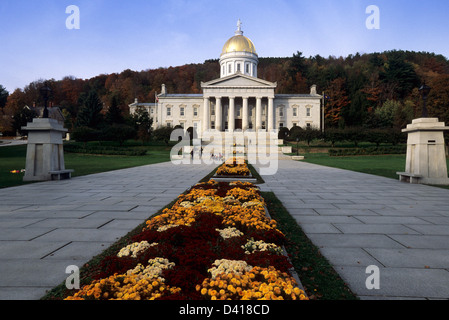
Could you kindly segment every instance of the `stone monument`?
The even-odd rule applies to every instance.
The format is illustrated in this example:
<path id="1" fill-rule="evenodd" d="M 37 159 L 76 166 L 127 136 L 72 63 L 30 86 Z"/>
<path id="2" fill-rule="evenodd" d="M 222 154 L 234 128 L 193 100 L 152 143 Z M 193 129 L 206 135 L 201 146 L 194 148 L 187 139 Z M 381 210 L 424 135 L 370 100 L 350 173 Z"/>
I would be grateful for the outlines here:
<path id="1" fill-rule="evenodd" d="M 445 151 L 444 131 L 449 130 L 449 127 L 445 126 L 445 122 L 439 122 L 438 118 L 419 118 L 414 120 L 402 131 L 408 133 L 406 164 L 406 172 L 398 172 L 400 181 L 415 183 L 419 183 L 435 185 L 449 185 L 447 166 Z"/>
<path id="2" fill-rule="evenodd" d="M 66 170 L 65 167 L 63 147 L 63 136 L 67 131 L 56 119 L 46 118 L 35 118 L 32 122 L 22 129 L 28 131 L 28 140 L 24 181 L 43 181 L 52 180 L 71 179 L 71 173 L 75 170 Z"/>

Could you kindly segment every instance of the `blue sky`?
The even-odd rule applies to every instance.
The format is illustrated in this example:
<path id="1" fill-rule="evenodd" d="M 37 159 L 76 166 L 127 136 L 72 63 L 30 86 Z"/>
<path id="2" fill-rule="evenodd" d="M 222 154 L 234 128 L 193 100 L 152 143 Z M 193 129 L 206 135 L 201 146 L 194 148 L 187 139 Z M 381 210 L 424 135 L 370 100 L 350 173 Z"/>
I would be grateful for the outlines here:
<path id="1" fill-rule="evenodd" d="M 449 10 L 449 0 L 418 1 L 412 0 L 173 0 L 0 0 L 0 83 L 11 92 L 36 80 L 53 78 L 59 80 L 69 75 L 84 79 L 101 74 L 108 74 L 129 69 L 138 71 L 201 62 L 219 57 L 223 45 L 234 33 L 238 19 L 242 19 L 244 35 L 253 41 L 260 57 L 287 57 L 300 50 L 307 57 L 319 54 L 323 56 L 345 56 L 359 52 L 368 53 L 396 49 L 433 52 L 449 57 L 449 23 L 446 16 Z M 70 30 L 66 28 L 66 8 L 71 4 L 80 8 L 80 30 Z M 365 23 L 369 15 L 365 12 L 368 5 L 376 5 L 380 11 L 380 30 L 367 30 Z"/>

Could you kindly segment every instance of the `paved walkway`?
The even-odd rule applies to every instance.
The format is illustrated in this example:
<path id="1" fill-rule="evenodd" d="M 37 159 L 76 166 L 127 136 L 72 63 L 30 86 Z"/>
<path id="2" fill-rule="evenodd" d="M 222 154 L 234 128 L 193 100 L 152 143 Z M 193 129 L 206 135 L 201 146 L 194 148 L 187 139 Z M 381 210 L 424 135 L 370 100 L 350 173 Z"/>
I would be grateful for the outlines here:
<path id="1" fill-rule="evenodd" d="M 264 177 L 266 183 L 260 188 L 275 192 L 312 241 L 316 244 L 355 293 L 363 299 L 449 299 L 449 190 L 419 185 L 402 184 L 395 180 L 299 162 L 280 160 L 278 174 Z M 174 166 L 170 162 L 75 178 L 70 180 L 39 183 L 0 190 L 0 299 L 40 299 L 49 290 L 66 279 L 65 268 L 70 265 L 80 266 L 145 220 L 211 171 L 214 166 L 195 165 L 191 166 Z M 368 290 L 365 285 L 368 275 L 365 268 L 370 265 L 377 265 L 380 271 L 380 289 Z"/>
<path id="2" fill-rule="evenodd" d="M 0 189 L 0 300 L 11 299 L 39 299 L 50 289 L 64 281 L 69 275 L 64 272 L 69 265 L 76 265 L 80 267 L 151 216 L 213 170 L 214 166 L 199 165 L 175 166 L 170 163 L 162 163 L 153 165 L 73 178 L 69 180 L 37 183 L 13 188 Z"/>
<path id="3" fill-rule="evenodd" d="M 309 237 L 331 263 L 353 291 L 362 299 L 449 299 L 449 190 L 434 187 L 401 183 L 396 180 L 300 162 L 280 160 L 278 173 L 273 176 L 263 176 L 266 183 L 261 190 L 274 192 Z M 380 289 L 367 290 L 365 282 L 372 273 L 366 273 L 366 267 L 375 264 L 379 269 Z"/>

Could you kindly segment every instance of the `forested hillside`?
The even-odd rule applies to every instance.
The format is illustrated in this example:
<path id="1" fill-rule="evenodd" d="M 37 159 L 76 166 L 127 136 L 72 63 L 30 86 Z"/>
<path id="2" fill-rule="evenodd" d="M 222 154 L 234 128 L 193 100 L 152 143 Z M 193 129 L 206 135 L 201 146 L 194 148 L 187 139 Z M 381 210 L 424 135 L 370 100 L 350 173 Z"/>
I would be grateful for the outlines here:
<path id="1" fill-rule="evenodd" d="M 279 58 L 259 58 L 258 78 L 278 82 L 277 93 L 308 93 L 311 85 L 316 84 L 319 93 L 328 96 L 325 106 L 326 127 L 364 126 L 369 128 L 386 127 L 402 128 L 415 117 L 420 116 L 422 103 L 418 89 L 423 82 L 432 87 L 428 102 L 429 114 L 449 123 L 449 63 L 446 57 L 432 53 L 401 51 L 389 51 L 381 53 L 359 54 L 344 57 L 326 57 L 317 56 L 306 58 L 299 51 L 291 57 Z M 154 102 L 156 93 L 160 92 L 161 85 L 165 84 L 169 93 L 201 93 L 201 83 L 220 77 L 218 60 L 208 60 L 201 64 L 192 64 L 176 67 L 153 69 L 142 71 L 125 70 L 119 74 L 99 75 L 90 79 L 77 79 L 70 76 L 58 81 L 51 79 L 46 82 L 52 88 L 51 104 L 60 107 L 67 119 L 66 124 L 71 130 L 76 125 L 80 110 L 89 93 L 95 92 L 103 105 L 103 114 L 112 105 L 119 107 L 126 116 L 127 106 L 137 98 L 142 102 Z M 42 99 L 39 94 L 39 88 L 43 86 L 44 80 L 39 80 L 9 94 L 0 86 L 0 132 L 15 132 L 31 115 L 29 110 L 23 110 L 24 106 L 42 105 Z"/>

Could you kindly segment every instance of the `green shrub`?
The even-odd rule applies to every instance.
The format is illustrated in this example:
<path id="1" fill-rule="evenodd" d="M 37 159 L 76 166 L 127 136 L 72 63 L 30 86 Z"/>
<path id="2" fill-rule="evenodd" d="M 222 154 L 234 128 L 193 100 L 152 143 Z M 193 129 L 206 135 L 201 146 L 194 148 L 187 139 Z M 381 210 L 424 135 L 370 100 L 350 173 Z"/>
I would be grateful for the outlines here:
<path id="1" fill-rule="evenodd" d="M 129 139 L 135 138 L 137 133 L 135 129 L 132 127 L 127 125 L 119 124 L 114 124 L 103 129 L 101 136 L 101 140 L 104 141 L 118 141 L 121 147 L 125 141 Z"/>
<path id="2" fill-rule="evenodd" d="M 95 146 L 87 145 L 83 146 L 76 144 L 69 143 L 64 145 L 64 151 L 70 153 L 96 154 L 99 155 L 113 155 L 136 156 L 140 156 L 145 155 L 147 151 L 145 149 L 137 148 L 111 147 L 113 146 Z"/>
<path id="3" fill-rule="evenodd" d="M 99 140 L 100 132 L 101 131 L 97 130 L 87 127 L 83 126 L 84 127 L 79 127 L 74 129 L 71 134 L 72 139 L 78 142 L 83 142 L 85 145 L 87 142 Z"/>
<path id="4" fill-rule="evenodd" d="M 407 146 L 391 146 L 389 147 L 379 147 L 359 148 L 337 149 L 329 149 L 329 156 L 343 156 L 364 155 L 374 155 L 397 154 L 405 154 L 406 152 Z"/>

